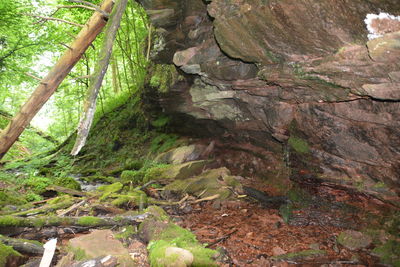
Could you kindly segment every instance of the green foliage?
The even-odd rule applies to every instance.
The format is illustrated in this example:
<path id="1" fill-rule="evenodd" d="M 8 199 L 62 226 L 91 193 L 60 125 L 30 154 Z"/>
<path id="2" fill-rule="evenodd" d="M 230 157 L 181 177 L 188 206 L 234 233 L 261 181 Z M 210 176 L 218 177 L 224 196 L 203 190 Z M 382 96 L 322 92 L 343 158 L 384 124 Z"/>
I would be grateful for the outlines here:
<path id="1" fill-rule="evenodd" d="M 121 173 L 121 180 L 124 182 L 132 182 L 136 184 L 140 183 L 143 179 L 145 174 L 145 170 L 134 171 L 128 170 L 126 170 Z"/>
<path id="2" fill-rule="evenodd" d="M 31 177 L 30 177 L 24 181 L 24 186 L 28 188 L 33 192 L 37 194 L 40 194 L 45 192 L 47 187 L 51 184 L 52 184 L 52 182 L 49 178 L 37 176 L 33 176 Z"/>
<path id="3" fill-rule="evenodd" d="M 159 153 L 164 152 L 174 147 L 178 138 L 178 136 L 173 134 L 168 134 L 162 133 L 156 137 L 152 140 L 150 150 L 154 153 Z"/>
<path id="4" fill-rule="evenodd" d="M 165 115 L 161 116 L 155 120 L 151 122 L 152 126 L 153 126 L 157 128 L 161 128 L 165 126 L 169 123 L 170 119 L 170 117 L 168 116 L 163 116 Z"/>
<path id="5" fill-rule="evenodd" d="M 127 170 L 140 170 L 143 166 L 144 165 L 143 161 L 135 159 L 128 159 L 125 161 L 124 168 Z"/>
<path id="6" fill-rule="evenodd" d="M 21 205 L 26 203 L 25 199 L 20 197 L 22 196 L 21 195 L 14 191 L 5 189 L 0 189 L 0 207 L 3 207 L 7 205 Z"/>

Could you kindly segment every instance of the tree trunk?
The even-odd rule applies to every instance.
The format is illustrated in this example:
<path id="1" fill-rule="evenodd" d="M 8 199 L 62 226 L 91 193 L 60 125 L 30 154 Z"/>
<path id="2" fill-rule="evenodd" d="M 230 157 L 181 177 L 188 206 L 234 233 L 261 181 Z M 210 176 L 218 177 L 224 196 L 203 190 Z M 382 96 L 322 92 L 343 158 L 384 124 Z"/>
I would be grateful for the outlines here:
<path id="1" fill-rule="evenodd" d="M 110 60 L 113 46 L 119 26 L 127 4 L 128 0 L 119 0 L 116 5 L 109 19 L 110 21 L 106 29 L 104 42 L 99 55 L 99 59 L 91 79 L 88 91 L 88 96 L 84 108 L 84 114 L 81 119 L 78 127 L 78 131 L 76 141 L 74 147 L 71 152 L 71 155 L 77 155 L 83 146 L 84 146 L 92 124 L 94 115 L 96 108 L 97 97 L 99 93 L 102 82 L 107 70 Z"/>
<path id="2" fill-rule="evenodd" d="M 55 91 L 86 50 L 95 39 L 107 22 L 102 14 L 96 12 L 90 19 L 78 35 L 77 37 L 57 63 L 39 85 L 28 100 L 22 107 L 18 114 L 14 117 L 6 128 L 1 132 L 0 139 L 0 159 L 4 156 L 20 135 L 29 124 L 32 119 Z M 104 0 L 101 9 L 108 13 L 112 10 L 113 0 Z"/>

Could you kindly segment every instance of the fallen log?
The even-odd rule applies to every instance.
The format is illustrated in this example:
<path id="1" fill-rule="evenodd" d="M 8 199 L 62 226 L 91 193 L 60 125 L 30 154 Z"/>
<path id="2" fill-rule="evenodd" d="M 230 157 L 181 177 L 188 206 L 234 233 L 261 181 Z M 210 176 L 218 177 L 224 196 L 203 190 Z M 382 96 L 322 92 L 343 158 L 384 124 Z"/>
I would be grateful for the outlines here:
<path id="1" fill-rule="evenodd" d="M 46 188 L 46 189 L 50 191 L 54 191 L 68 194 L 74 196 L 87 196 L 87 193 L 72 189 L 59 186 L 55 185 L 51 185 Z"/>
<path id="2" fill-rule="evenodd" d="M 34 241 L 23 239 L 18 239 L 1 236 L 0 237 L 0 242 L 12 247 L 15 250 L 23 254 L 38 255 L 42 255 L 44 251 L 43 245 L 36 241 Z"/>
<path id="3" fill-rule="evenodd" d="M 60 217 L 54 216 L 44 217 L 30 217 L 26 218 L 8 215 L 4 216 L 0 216 L 0 228 L 5 227 L 24 227 L 37 228 L 55 226 L 82 226 L 95 228 L 98 227 L 105 227 L 120 226 L 134 224 L 138 224 L 148 217 L 148 213 L 133 216 L 131 215 L 108 217 L 95 217 L 91 216 L 73 217 Z"/>

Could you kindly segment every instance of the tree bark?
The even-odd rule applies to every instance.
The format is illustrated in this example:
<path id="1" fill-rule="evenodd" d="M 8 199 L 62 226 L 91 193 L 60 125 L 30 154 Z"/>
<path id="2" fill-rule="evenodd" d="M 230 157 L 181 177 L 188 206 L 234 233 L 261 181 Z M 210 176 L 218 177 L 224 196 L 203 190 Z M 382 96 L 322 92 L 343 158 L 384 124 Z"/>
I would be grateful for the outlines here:
<path id="1" fill-rule="evenodd" d="M 91 79 L 86 102 L 84 108 L 84 115 L 82 116 L 78 126 L 78 131 L 76 141 L 70 155 L 77 155 L 83 146 L 84 146 L 92 124 L 94 115 L 96 108 L 97 97 L 99 93 L 103 79 L 107 71 L 111 56 L 113 46 L 121 20 L 127 5 L 128 0 L 119 0 L 109 18 L 110 21 L 106 29 L 104 42 L 99 55 L 99 59 Z"/>
<path id="2" fill-rule="evenodd" d="M 36 89 L 28 100 L 22 107 L 18 114 L 14 117 L 6 128 L 1 132 L 0 139 L 0 160 L 4 156 L 20 135 L 29 124 L 32 119 L 52 95 L 73 67 L 102 30 L 107 22 L 103 15 L 97 12 L 89 19 L 89 20 L 70 47 L 64 54 Z M 105 0 L 100 8 L 106 12 L 111 12 L 113 5 L 113 0 Z"/>

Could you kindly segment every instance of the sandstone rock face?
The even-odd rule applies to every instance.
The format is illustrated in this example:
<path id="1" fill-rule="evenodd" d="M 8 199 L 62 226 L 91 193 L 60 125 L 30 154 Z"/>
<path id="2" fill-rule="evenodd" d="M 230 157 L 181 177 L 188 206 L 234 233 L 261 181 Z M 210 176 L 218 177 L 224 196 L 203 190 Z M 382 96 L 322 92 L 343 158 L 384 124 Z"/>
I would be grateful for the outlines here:
<path id="1" fill-rule="evenodd" d="M 174 64 L 186 75 L 185 81 L 180 81 L 161 97 L 160 105 L 175 118 L 184 118 L 186 127 L 198 133 L 205 131 L 223 140 L 229 140 L 237 144 L 251 144 L 266 151 L 273 173 L 283 166 L 292 168 L 292 179 L 301 179 L 305 169 L 314 178 L 333 181 L 398 201 L 400 189 L 400 32 L 388 32 L 379 38 L 368 40 L 368 32 L 364 20 L 368 14 L 390 13 L 394 16 L 400 16 L 399 0 L 348 0 L 342 1 L 320 0 L 214 0 L 210 1 L 194 0 L 141 0 L 157 30 L 152 57 L 155 62 Z M 257 173 L 263 176 L 264 170 L 255 167 Z"/>

